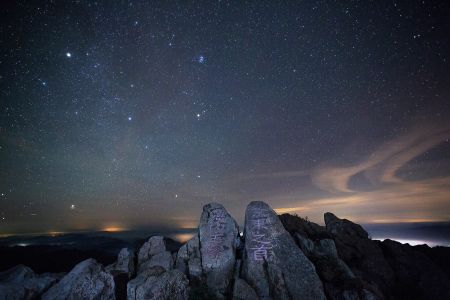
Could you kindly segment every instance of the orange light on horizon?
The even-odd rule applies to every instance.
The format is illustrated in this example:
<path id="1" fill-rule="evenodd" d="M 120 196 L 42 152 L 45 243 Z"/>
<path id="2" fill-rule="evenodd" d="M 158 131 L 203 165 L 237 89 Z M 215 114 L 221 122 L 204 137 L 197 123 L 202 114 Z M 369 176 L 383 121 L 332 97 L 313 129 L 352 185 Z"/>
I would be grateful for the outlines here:
<path id="1" fill-rule="evenodd" d="M 110 232 L 119 232 L 127 230 L 125 228 L 117 227 L 106 227 L 102 229 L 101 230 L 101 231 Z"/>

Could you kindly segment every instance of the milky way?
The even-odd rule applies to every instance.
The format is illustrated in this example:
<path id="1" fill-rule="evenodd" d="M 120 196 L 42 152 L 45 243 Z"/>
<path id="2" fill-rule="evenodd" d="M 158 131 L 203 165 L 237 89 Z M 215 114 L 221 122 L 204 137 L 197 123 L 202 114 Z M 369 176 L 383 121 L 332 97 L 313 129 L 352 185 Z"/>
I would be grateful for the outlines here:
<path id="1" fill-rule="evenodd" d="M 450 39 L 449 4 L 445 2 L 397 1 L 350 2 L 334 1 L 209 1 L 190 4 L 186 1 L 53 1 L 43 2 L 15 1 L 1 6 L 0 20 L 0 234 L 114 228 L 130 229 L 151 226 L 193 227 L 197 225 L 202 205 L 212 201 L 220 202 L 242 223 L 245 205 L 251 200 L 264 200 L 280 212 L 297 213 L 319 222 L 325 210 L 361 222 L 399 222 L 450 221 L 450 78 L 449 69 Z"/>

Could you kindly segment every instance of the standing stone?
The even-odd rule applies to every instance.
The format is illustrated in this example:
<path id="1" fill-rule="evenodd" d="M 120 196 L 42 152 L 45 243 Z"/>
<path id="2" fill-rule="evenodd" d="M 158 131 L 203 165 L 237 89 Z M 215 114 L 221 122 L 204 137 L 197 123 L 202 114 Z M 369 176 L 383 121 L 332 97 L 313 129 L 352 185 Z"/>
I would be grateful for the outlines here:
<path id="1" fill-rule="evenodd" d="M 138 273 L 146 269 L 156 266 L 160 266 L 167 270 L 171 270 L 174 264 L 172 255 L 166 248 L 164 237 L 160 236 L 152 236 L 140 249 L 138 255 Z"/>
<path id="2" fill-rule="evenodd" d="M 326 299 L 321 282 L 313 264 L 309 261 L 300 249 L 296 245 L 293 239 L 283 226 L 277 215 L 265 202 L 255 201 L 249 204 L 246 209 L 244 237 L 245 241 L 243 268 L 243 277 L 255 290 L 260 299 Z"/>
<path id="3" fill-rule="evenodd" d="M 53 300 L 65 299 L 72 300 L 79 299 L 88 300 L 92 299 L 105 300 L 110 300 L 115 299 L 115 285 L 112 275 L 104 271 L 103 267 L 93 259 L 88 259 L 81 262 L 77 265 L 55 285 L 48 290 L 42 297 L 43 300 Z"/>
<path id="4" fill-rule="evenodd" d="M 233 272 L 236 256 L 236 241 L 239 232 L 237 223 L 228 213 L 223 206 L 217 203 L 211 203 L 204 206 L 200 221 L 199 227 L 200 247 L 203 271 L 206 276 L 207 285 L 209 290 L 219 298 L 225 298 L 230 292 L 231 286 L 230 286 L 233 276 Z"/>

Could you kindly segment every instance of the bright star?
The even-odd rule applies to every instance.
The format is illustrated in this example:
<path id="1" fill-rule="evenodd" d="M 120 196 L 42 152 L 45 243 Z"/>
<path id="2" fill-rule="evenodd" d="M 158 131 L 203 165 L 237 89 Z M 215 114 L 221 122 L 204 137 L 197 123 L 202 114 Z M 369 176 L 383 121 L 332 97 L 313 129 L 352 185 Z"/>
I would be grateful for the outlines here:
<path id="1" fill-rule="evenodd" d="M 131 121 L 132 119 L 132 117 L 130 115 L 128 118 L 128 121 Z"/>
<path id="2" fill-rule="evenodd" d="M 197 60 L 199 62 L 197 63 L 204 64 L 206 59 L 205 56 L 201 55 L 200 55 Z"/>
<path id="3" fill-rule="evenodd" d="M 73 204 L 71 204 L 70 209 L 73 210 L 77 207 Z"/>
<path id="4" fill-rule="evenodd" d="M 70 52 L 67 52 L 66 55 L 68 58 L 72 58 L 70 57 L 72 56 Z"/>

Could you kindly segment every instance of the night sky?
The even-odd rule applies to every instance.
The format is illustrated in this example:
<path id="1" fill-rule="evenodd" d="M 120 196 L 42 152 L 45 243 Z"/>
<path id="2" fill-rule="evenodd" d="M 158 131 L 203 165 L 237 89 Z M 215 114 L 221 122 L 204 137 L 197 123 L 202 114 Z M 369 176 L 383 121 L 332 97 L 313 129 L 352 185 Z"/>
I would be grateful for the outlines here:
<path id="1" fill-rule="evenodd" d="M 2 1 L 0 13 L 0 234 L 106 229 L 114 230 L 164 226 L 188 228 L 197 226 L 202 205 L 214 201 L 222 203 L 242 225 L 246 205 L 253 200 L 264 200 L 279 212 L 295 213 L 321 223 L 326 210 L 360 223 L 438 222 L 450 220 L 450 6 L 447 1 L 199 1 L 190 4 L 186 1 Z"/>

